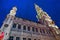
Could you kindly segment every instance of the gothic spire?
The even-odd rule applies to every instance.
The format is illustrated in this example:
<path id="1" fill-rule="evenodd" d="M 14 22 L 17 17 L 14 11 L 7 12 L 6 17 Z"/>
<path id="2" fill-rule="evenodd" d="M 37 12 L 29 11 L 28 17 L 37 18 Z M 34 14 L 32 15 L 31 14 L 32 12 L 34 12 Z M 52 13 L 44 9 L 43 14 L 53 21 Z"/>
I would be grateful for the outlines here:
<path id="1" fill-rule="evenodd" d="M 38 20 L 41 19 L 41 18 L 43 14 L 43 13 L 40 12 L 44 11 L 36 4 L 35 3 L 35 8 L 37 12 L 37 15 L 36 16 Z"/>
<path id="2" fill-rule="evenodd" d="M 34 3 L 37 14 L 36 16 L 39 22 L 42 20 L 44 20 L 42 22 L 43 24 L 45 20 L 45 23 L 49 24 L 48 25 L 48 26 L 52 26 L 53 27 L 58 28 L 55 24 L 54 22 L 48 14 L 44 11 L 36 4 L 35 5 Z M 40 19 L 41 19 L 41 20 L 40 21 Z"/>

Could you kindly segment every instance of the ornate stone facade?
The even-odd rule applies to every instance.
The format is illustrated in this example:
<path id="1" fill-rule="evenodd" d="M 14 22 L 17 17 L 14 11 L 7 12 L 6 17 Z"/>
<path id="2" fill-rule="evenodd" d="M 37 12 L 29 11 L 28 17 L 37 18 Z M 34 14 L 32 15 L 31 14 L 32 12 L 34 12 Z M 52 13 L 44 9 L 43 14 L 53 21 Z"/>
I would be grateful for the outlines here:
<path id="1" fill-rule="evenodd" d="M 30 20 L 22 19 L 22 18 L 15 17 L 15 14 L 16 14 L 17 8 L 15 7 L 12 10 L 12 11 L 10 11 L 10 13 L 7 16 L 4 22 L 3 23 L 2 27 L 1 27 L 1 31 L 3 31 L 4 32 L 4 37 L 3 40 L 60 40 L 60 30 L 57 28 L 56 27 L 48 26 L 51 25 L 50 23 L 48 24 L 48 23 L 46 23 L 46 21 L 43 22 L 41 21 L 40 18 L 42 18 L 43 15 L 42 14 L 41 15 L 40 14 L 37 14 L 38 16 L 37 16 L 39 20 L 39 23 L 36 23 L 37 22 L 29 21 Z M 40 21 L 43 23 L 41 24 Z M 51 22 L 50 20 L 49 22 Z M 40 10 L 39 8 L 38 8 Z M 39 12 L 37 11 L 39 13 Z M 35 5 L 36 6 L 36 5 Z M 38 7 L 38 6 L 37 7 Z M 36 9 L 37 10 L 37 9 Z M 47 15 L 48 16 L 48 15 Z M 41 16 L 41 17 L 40 16 Z M 50 17 L 49 17 L 50 18 Z M 43 20 L 43 19 L 42 19 Z M 47 24 L 47 25 L 46 25 Z"/>

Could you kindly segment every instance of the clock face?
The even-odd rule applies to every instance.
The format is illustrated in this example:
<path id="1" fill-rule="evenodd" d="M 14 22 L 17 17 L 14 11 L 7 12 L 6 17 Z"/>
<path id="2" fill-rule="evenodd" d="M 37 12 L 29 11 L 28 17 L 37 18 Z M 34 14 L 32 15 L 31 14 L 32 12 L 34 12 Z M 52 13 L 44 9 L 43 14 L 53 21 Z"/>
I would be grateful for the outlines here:
<path id="1" fill-rule="evenodd" d="M 5 24 L 4 27 L 8 27 L 8 24 Z"/>

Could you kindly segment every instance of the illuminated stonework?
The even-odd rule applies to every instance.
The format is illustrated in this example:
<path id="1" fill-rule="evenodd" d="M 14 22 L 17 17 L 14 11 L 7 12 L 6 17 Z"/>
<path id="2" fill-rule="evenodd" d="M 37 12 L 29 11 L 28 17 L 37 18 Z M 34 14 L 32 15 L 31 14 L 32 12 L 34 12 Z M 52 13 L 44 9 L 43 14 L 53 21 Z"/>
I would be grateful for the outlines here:
<path id="1" fill-rule="evenodd" d="M 37 12 L 37 17 L 40 22 L 40 18 L 41 19 L 47 22 L 48 24 L 48 26 L 54 27 L 58 28 L 54 23 L 50 16 L 44 11 L 37 5 L 35 3 L 35 8 Z"/>
<path id="2" fill-rule="evenodd" d="M 14 6 L 10 12 L 10 15 L 15 16 L 16 14 L 17 8 L 15 7 Z"/>
<path id="3" fill-rule="evenodd" d="M 52 20 L 50 16 L 45 12 L 37 5 L 35 3 L 35 7 L 37 12 L 37 17 L 39 21 L 37 22 L 42 22 L 44 24 L 34 22 L 27 20 L 21 18 L 15 17 L 17 9 L 18 8 L 14 7 L 13 8 L 7 16 L 7 17 L 3 23 L 2 27 L 1 28 L 2 32 L 4 32 L 4 36 L 3 40 L 60 40 L 60 31 L 57 27 L 56 29 L 57 26 L 53 23 L 55 22 L 52 23 Z M 51 25 L 51 26 L 50 27 L 50 25 Z"/>

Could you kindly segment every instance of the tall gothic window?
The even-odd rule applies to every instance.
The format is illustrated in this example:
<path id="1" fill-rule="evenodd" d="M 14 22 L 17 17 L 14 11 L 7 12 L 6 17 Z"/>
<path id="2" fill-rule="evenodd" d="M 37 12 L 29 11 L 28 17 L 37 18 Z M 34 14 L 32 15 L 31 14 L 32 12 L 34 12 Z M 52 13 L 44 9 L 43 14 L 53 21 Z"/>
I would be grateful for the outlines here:
<path id="1" fill-rule="evenodd" d="M 47 34 L 50 34 L 50 31 L 48 30 L 46 30 Z"/>
<path id="2" fill-rule="evenodd" d="M 42 29 L 40 29 L 40 33 L 42 33 Z"/>
<path id="3" fill-rule="evenodd" d="M 40 40 L 39 38 L 38 40 Z"/>
<path id="4" fill-rule="evenodd" d="M 23 38 L 23 40 L 26 40 L 26 38 Z"/>
<path id="5" fill-rule="evenodd" d="M 20 37 L 16 37 L 16 40 L 20 40 Z"/>
<path id="6" fill-rule="evenodd" d="M 44 29 L 40 29 L 40 33 L 45 33 L 45 30 Z"/>
<path id="7" fill-rule="evenodd" d="M 11 36 L 10 35 L 9 40 L 13 40 L 14 38 L 15 37 Z"/>
<path id="8" fill-rule="evenodd" d="M 26 26 L 23 26 L 23 30 L 26 30 Z"/>
<path id="9" fill-rule="evenodd" d="M 36 40 L 35 38 L 34 40 Z"/>
<path id="10" fill-rule="evenodd" d="M 38 28 L 36 28 L 36 32 L 38 32 Z"/>
<path id="11" fill-rule="evenodd" d="M 45 33 L 44 29 L 42 29 L 42 32 Z"/>
<path id="12" fill-rule="evenodd" d="M 14 22 L 13 27 L 14 28 L 16 28 L 17 23 L 16 25 Z"/>
<path id="13" fill-rule="evenodd" d="M 18 29 L 21 29 L 21 25 L 18 24 Z"/>
<path id="14" fill-rule="evenodd" d="M 28 31 L 30 31 L 30 27 L 28 27 Z"/>
<path id="15" fill-rule="evenodd" d="M 31 40 L 31 38 L 28 38 L 28 40 Z"/>
<path id="16" fill-rule="evenodd" d="M 33 33 L 35 31 L 33 26 L 32 29 Z"/>

